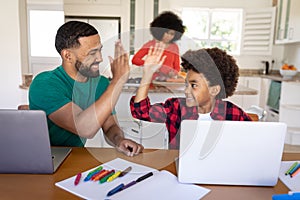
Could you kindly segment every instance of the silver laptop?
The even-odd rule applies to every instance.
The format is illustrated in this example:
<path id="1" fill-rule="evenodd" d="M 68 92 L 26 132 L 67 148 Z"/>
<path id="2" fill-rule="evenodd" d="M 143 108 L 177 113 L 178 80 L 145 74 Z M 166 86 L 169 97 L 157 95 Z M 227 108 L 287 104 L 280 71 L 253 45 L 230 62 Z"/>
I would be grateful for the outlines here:
<path id="1" fill-rule="evenodd" d="M 282 156 L 286 131 L 286 124 L 277 122 L 263 122 L 229 121 L 213 121 L 183 120 L 181 126 L 181 130 L 178 169 L 178 181 L 184 183 L 210 184 L 233 185 L 273 186 L 277 184 Z"/>
<path id="2" fill-rule="evenodd" d="M 22 173 L 45 174 L 50 174 L 55 172 L 72 150 L 70 147 L 51 147 L 50 144 L 46 116 L 44 111 L 35 110 L 8 110 L 2 109 L 0 112 L 0 162 L 1 160 L 0 169 L 0 173 Z"/>

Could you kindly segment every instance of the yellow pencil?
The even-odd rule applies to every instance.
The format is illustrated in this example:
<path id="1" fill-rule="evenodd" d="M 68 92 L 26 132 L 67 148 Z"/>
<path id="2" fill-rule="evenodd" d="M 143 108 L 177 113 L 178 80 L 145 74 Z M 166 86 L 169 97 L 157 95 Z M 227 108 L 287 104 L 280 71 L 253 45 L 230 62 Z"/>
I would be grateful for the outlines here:
<path id="1" fill-rule="evenodd" d="M 117 172 L 108 178 L 107 181 L 108 182 L 112 181 L 116 178 L 121 174 L 121 171 L 117 171 Z"/>

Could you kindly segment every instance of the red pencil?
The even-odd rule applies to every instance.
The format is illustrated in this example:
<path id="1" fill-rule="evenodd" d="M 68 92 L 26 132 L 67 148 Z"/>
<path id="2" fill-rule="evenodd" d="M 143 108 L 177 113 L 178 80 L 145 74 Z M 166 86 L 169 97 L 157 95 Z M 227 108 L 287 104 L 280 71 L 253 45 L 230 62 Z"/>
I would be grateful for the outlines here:
<path id="1" fill-rule="evenodd" d="M 82 174 L 80 173 L 78 173 L 75 179 L 74 184 L 75 186 L 79 184 Z"/>

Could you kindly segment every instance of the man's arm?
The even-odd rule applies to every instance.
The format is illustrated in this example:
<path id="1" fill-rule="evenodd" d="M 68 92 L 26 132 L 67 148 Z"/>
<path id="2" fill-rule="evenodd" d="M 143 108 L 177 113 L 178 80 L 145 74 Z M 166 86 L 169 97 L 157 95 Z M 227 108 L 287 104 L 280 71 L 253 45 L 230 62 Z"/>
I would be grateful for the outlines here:
<path id="1" fill-rule="evenodd" d="M 118 151 L 122 152 L 128 156 L 133 156 L 138 154 L 143 151 L 144 147 L 141 145 L 131 140 L 124 138 L 124 134 L 116 122 L 117 119 L 116 119 L 114 115 L 111 115 L 106 121 L 103 126 L 103 131 L 106 137 L 106 141 L 111 145 L 115 147 Z"/>
<path id="2" fill-rule="evenodd" d="M 111 114 L 116 104 L 123 87 L 127 80 L 129 75 L 129 71 L 128 54 L 124 51 L 123 47 L 119 41 L 115 44 L 115 52 L 114 59 L 110 58 L 111 64 L 111 69 L 113 76 L 111 82 L 99 99 L 96 100 L 94 104 L 87 108 L 88 109 L 83 110 L 77 105 L 72 102 L 66 104 L 56 111 L 49 115 L 49 119 L 59 126 L 73 133 L 85 138 L 93 138 L 98 131 Z"/>

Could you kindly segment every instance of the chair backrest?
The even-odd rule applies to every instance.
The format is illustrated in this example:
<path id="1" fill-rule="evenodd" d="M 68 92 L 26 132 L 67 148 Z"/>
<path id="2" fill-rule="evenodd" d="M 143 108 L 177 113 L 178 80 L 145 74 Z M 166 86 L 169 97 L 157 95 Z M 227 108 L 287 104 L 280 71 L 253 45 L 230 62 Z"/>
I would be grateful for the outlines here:
<path id="1" fill-rule="evenodd" d="M 29 105 L 27 104 L 22 104 L 18 106 L 17 109 L 20 110 L 29 110 Z"/>
<path id="2" fill-rule="evenodd" d="M 253 121 L 259 121 L 259 118 L 257 114 L 251 113 L 247 113 L 252 120 Z"/>

